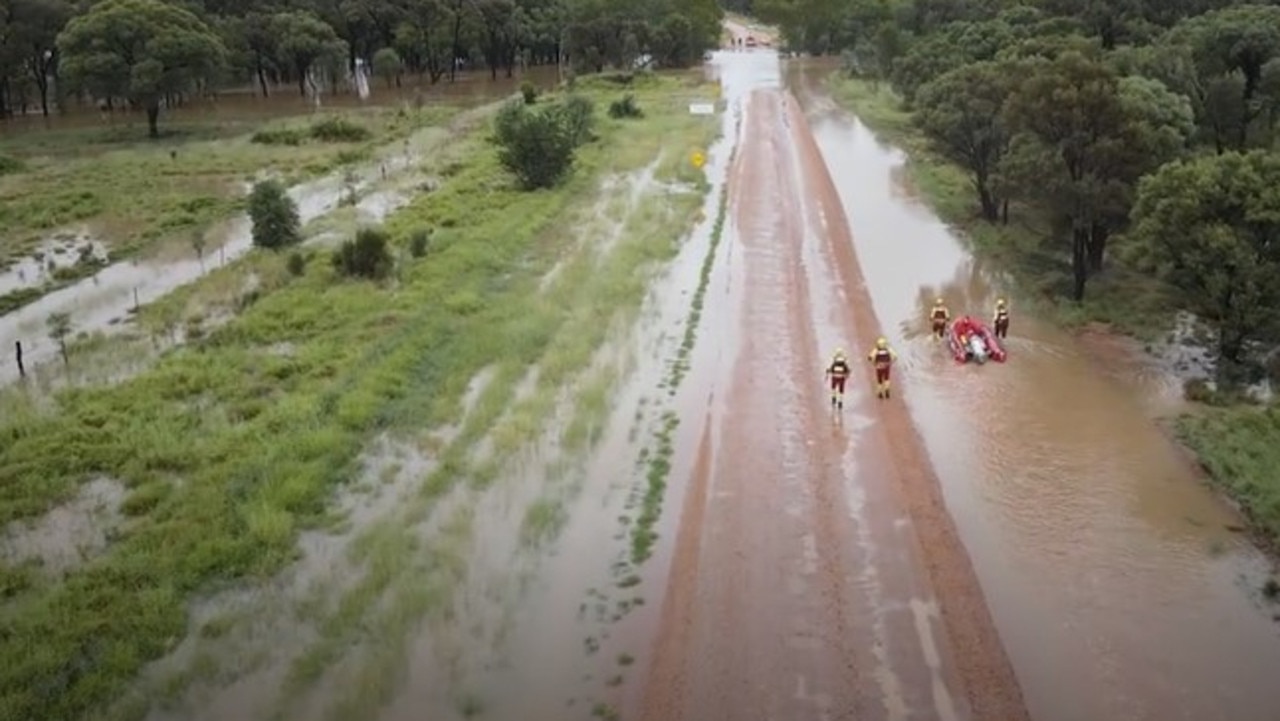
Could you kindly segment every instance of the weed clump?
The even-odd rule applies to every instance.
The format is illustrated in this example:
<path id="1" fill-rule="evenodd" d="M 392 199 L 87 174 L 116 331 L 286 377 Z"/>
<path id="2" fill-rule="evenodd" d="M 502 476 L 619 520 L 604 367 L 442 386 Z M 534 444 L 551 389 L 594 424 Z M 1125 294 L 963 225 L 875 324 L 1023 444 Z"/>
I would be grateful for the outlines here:
<path id="1" fill-rule="evenodd" d="M 0 154 L 0 176 L 19 173 L 25 171 L 26 167 L 25 163 L 18 159 L 8 155 Z"/>
<path id="2" fill-rule="evenodd" d="M 346 241 L 333 255 L 333 264 L 340 274 L 349 277 L 356 277 L 376 280 L 385 278 L 395 265 L 389 249 L 389 236 L 383 229 L 367 228 L 358 231 L 354 239 Z"/>
<path id="3" fill-rule="evenodd" d="M 304 131 L 294 128 L 282 128 L 256 131 L 249 141 L 255 144 L 285 146 L 300 146 L 306 141 L 307 135 Z"/>
<path id="4" fill-rule="evenodd" d="M 409 251 L 412 257 L 417 258 L 421 258 L 425 256 L 429 248 L 431 233 L 430 229 L 419 229 L 414 231 L 410 237 L 409 244 Z"/>
<path id="5" fill-rule="evenodd" d="M 628 94 L 621 98 L 610 103 L 609 112 L 610 117 L 617 119 L 636 119 L 641 118 L 645 115 L 642 110 L 635 101 L 634 95 Z"/>
<path id="6" fill-rule="evenodd" d="M 595 121 L 594 106 L 591 100 L 583 95 L 571 95 L 562 103 L 556 106 L 557 113 L 574 146 L 580 146 L 596 139 L 594 132 Z"/>
<path id="7" fill-rule="evenodd" d="M 296 251 L 290 254 L 286 262 L 286 267 L 288 271 L 292 276 L 299 277 L 305 273 L 306 265 L 306 258 L 300 253 Z"/>
<path id="8" fill-rule="evenodd" d="M 535 104 L 538 97 L 538 92 L 536 87 L 529 81 L 525 81 L 521 86 L 521 95 L 526 105 L 531 105 Z"/>
<path id="9" fill-rule="evenodd" d="M 275 180 L 266 180 L 255 184 L 248 200 L 248 213 L 252 223 L 252 239 L 255 246 L 274 250 L 298 244 L 301 240 L 299 214 L 295 203 L 287 194 L 282 184 Z"/>
<path id="10" fill-rule="evenodd" d="M 330 117 L 315 122 L 310 126 L 309 134 L 313 139 L 324 142 L 361 142 L 371 138 L 372 134 L 367 128 L 339 117 Z"/>

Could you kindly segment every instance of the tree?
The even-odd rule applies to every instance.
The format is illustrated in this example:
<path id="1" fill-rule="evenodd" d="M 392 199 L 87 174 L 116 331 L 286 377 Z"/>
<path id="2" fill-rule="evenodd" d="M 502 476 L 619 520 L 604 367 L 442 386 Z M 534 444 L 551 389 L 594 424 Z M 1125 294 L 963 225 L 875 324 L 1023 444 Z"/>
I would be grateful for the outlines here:
<path id="1" fill-rule="evenodd" d="M 1012 94 L 1006 107 L 1006 120 L 1020 135 L 1011 146 L 1011 165 L 1028 174 L 1014 182 L 1045 204 L 1059 224 L 1069 229 L 1073 281 L 1071 297 L 1082 302 L 1090 270 L 1090 247 L 1095 229 L 1104 217 L 1106 199 L 1124 189 L 1121 178 L 1116 175 L 1115 155 L 1128 142 L 1125 109 L 1120 99 L 1118 78 L 1108 66 L 1071 50 L 1051 61 L 1039 60 L 1026 64 L 1027 75 Z"/>
<path id="2" fill-rule="evenodd" d="M 503 167 L 516 176 L 525 189 L 549 188 L 559 182 L 573 167 L 576 145 L 573 130 L 564 123 L 565 112 L 554 106 L 530 108 L 521 101 L 514 101 L 505 105 L 499 112 L 494 123 L 494 140 L 499 148 L 499 160 Z"/>
<path id="3" fill-rule="evenodd" d="M 1138 264 L 1179 289 L 1183 301 L 1203 320 L 1215 327 L 1219 371 L 1226 380 L 1246 365 L 1251 341 L 1275 339 L 1278 330 L 1275 312 L 1280 303 L 1280 195 L 1280 155 L 1255 150 L 1247 154 L 1235 152 L 1168 164 L 1141 182 L 1133 212 L 1133 225 L 1129 234 Z"/>
<path id="4" fill-rule="evenodd" d="M 40 94 L 42 115 L 49 116 L 49 85 L 58 68 L 57 36 L 72 16 L 72 7 L 64 0 L 13 0 L 12 10 L 14 39 L 22 42 L 24 47 L 14 49 L 25 54 L 26 67 Z"/>
<path id="5" fill-rule="evenodd" d="M 1001 204 L 991 189 L 991 180 L 1009 146 L 1010 134 L 1003 117 L 1004 106 L 1012 89 L 1010 65 L 988 61 L 959 66 L 921 88 L 917 100 L 917 122 L 943 155 L 969 171 L 980 202 L 983 216 L 987 221 L 997 221 Z"/>
<path id="6" fill-rule="evenodd" d="M 212 81 L 225 64 L 225 49 L 221 41 L 205 23 L 188 10 L 159 0 L 102 0 L 82 15 L 71 20 L 57 40 L 64 75 L 70 83 L 100 98 L 123 97 L 146 109 L 150 136 L 158 138 L 158 117 L 162 103 L 168 98 L 192 91 L 200 84 Z"/>
<path id="7" fill-rule="evenodd" d="M 384 78 L 388 87 L 400 84 L 400 76 L 403 69 L 403 61 L 395 49 L 386 46 L 375 53 L 372 61 L 373 71 L 378 75 Z"/>
<path id="8" fill-rule="evenodd" d="M 252 223 L 252 234 L 254 246 L 276 250 L 297 244 L 301 241 L 299 216 L 296 204 L 288 195 L 282 184 L 275 180 L 265 180 L 254 185 L 248 200 L 248 213 Z"/>
<path id="9" fill-rule="evenodd" d="M 292 11 L 274 14 L 269 22 L 276 40 L 276 51 L 281 62 L 288 64 L 295 73 L 300 95 L 305 97 L 309 72 L 327 55 L 346 55 L 346 47 L 333 28 L 310 11 Z"/>

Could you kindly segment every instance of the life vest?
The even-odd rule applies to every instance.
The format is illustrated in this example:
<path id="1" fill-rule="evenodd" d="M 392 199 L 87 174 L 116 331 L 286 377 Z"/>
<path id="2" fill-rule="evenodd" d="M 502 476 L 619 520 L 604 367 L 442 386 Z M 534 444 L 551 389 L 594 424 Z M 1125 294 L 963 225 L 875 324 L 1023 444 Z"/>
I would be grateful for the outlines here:
<path id="1" fill-rule="evenodd" d="M 932 312 L 932 318 L 935 320 L 944 320 L 948 317 L 948 312 L 946 308 L 942 307 L 935 307 Z"/>
<path id="2" fill-rule="evenodd" d="M 850 373 L 850 368 L 846 361 L 842 360 L 835 360 L 828 369 L 832 377 L 839 379 L 847 377 Z"/>
<path id="3" fill-rule="evenodd" d="M 1009 314 L 1007 307 L 997 307 L 995 317 L 997 321 L 1008 320 Z"/>
<path id="4" fill-rule="evenodd" d="M 878 349 L 873 352 L 872 358 L 875 368 L 887 368 L 891 365 L 892 359 L 892 352 L 887 349 Z"/>

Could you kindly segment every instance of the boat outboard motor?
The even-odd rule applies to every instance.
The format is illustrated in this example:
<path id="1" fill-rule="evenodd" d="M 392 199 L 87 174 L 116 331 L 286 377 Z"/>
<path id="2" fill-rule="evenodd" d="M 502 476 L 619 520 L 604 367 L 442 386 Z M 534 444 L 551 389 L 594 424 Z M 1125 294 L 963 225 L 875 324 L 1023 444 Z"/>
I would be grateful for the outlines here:
<path id="1" fill-rule="evenodd" d="M 988 356 L 986 344 L 979 335 L 975 334 L 969 338 L 969 349 L 972 359 L 979 364 L 983 364 L 988 360 Z"/>

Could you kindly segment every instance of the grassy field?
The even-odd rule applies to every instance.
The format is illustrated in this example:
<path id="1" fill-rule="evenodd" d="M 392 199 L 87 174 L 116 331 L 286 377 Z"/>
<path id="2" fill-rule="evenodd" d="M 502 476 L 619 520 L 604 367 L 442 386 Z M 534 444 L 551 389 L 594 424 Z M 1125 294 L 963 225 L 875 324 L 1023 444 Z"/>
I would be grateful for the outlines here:
<path id="1" fill-rule="evenodd" d="M 924 136 L 913 125 L 911 115 L 888 85 L 835 75 L 830 86 L 835 99 L 858 115 L 872 130 L 909 153 L 912 182 L 943 219 L 959 229 L 970 239 L 976 252 L 993 258 L 1012 272 L 1019 289 L 1019 306 L 1026 308 L 1029 301 L 1038 313 L 1052 317 L 1070 328 L 1090 323 L 1104 323 L 1125 334 L 1150 341 L 1163 335 L 1171 324 L 1167 290 L 1110 258 L 1107 271 L 1089 281 L 1085 303 L 1076 304 L 1066 299 L 1070 284 L 1069 248 L 1048 238 L 1046 224 L 1026 208 L 1012 207 L 1008 226 L 989 224 L 980 218 L 977 196 L 967 172 L 933 152 Z"/>
<path id="2" fill-rule="evenodd" d="M 1043 234 L 1030 229 L 1036 222 L 1025 212 L 1012 212 L 1009 226 L 994 226 L 977 218 L 977 200 L 967 173 L 932 152 L 924 136 L 912 125 L 911 116 L 888 86 L 839 76 L 831 83 L 835 98 L 858 115 L 869 127 L 909 153 L 913 182 L 942 218 L 962 230 L 978 252 L 989 255 L 1011 270 L 1023 293 L 1043 313 L 1069 327 L 1092 322 L 1105 323 L 1120 332 L 1149 341 L 1160 334 L 1171 321 L 1169 292 L 1113 260 L 1107 273 L 1090 281 L 1086 303 L 1078 305 L 1060 300 L 1069 271 L 1066 252 L 1046 252 Z M 1280 411 L 1246 406 L 1205 409 L 1205 413 L 1185 417 L 1178 422 L 1180 436 L 1196 452 L 1221 488 L 1243 505 L 1260 530 L 1272 539 L 1280 538 L 1280 475 L 1273 470 L 1280 467 Z"/>
<path id="3" fill-rule="evenodd" d="M 18 133 L 0 142 L 0 168 L 11 167 L 10 172 L 0 172 L 0 224 L 6 231 L 0 242 L 0 268 L 36 251 L 52 234 L 87 226 L 90 236 L 104 244 L 114 258 L 128 256 L 163 240 L 177 238 L 186 244 L 192 235 L 231 213 L 243 202 L 244 184 L 266 168 L 292 182 L 367 158 L 375 147 L 396 141 L 423 125 L 444 123 L 455 111 L 451 109 L 396 110 L 383 108 L 359 111 L 345 110 L 287 118 L 174 124 L 160 141 L 146 141 L 144 130 L 137 127 L 59 129 Z M 61 281 L 75 280 L 74 267 L 58 274 Z M 20 293 L 29 301 L 36 288 Z M 15 293 L 8 306 L 21 301 Z M 6 302 L 0 298 L 0 313 L 6 309 Z"/>
<path id="4" fill-rule="evenodd" d="M 55 409 L 8 407 L 0 424 L 0 522 L 32 518 L 73 497 L 84 482 L 96 477 L 116 478 L 129 489 L 123 522 L 105 553 L 61 578 L 50 578 L 37 568 L 4 566 L 0 576 L 8 638 L 0 657 L 0 718 L 77 718 L 119 695 L 147 660 L 160 656 L 187 634 L 189 600 L 229 584 L 270 577 L 296 557 L 298 531 L 327 524 L 332 493 L 352 478 L 360 451 L 375 432 L 434 427 L 457 417 L 467 383 L 483 368 L 500 363 L 493 382 L 431 478 L 422 479 L 424 504 L 460 477 L 484 478 L 483 469 L 467 469 L 465 447 L 505 414 L 511 385 L 535 362 L 544 399 L 591 361 L 619 308 L 637 307 L 645 291 L 644 265 L 671 257 L 700 202 L 698 193 L 660 199 L 641 209 L 630 227 L 645 229 L 641 238 L 619 244 L 607 263 L 568 267 L 554 293 L 540 294 L 538 281 L 562 256 L 572 236 L 562 225 L 596 200 L 594 189 L 603 172 L 633 172 L 666 150 L 658 179 L 698 181 L 686 157 L 707 142 L 718 124 L 686 113 L 679 79 L 651 79 L 632 89 L 647 114 L 643 120 L 617 121 L 600 116 L 599 140 L 582 150 L 574 177 L 556 191 L 516 192 L 480 131 L 465 140 L 465 159 L 437 191 L 416 200 L 387 222 L 399 245 L 416 229 L 436 229 L 425 258 L 402 261 L 397 280 L 381 285 L 337 280 L 326 258 L 312 258 L 302 276 L 275 284 L 233 320 L 194 344 L 167 354 L 149 371 L 114 387 L 73 389 L 59 395 Z M 360 623 L 349 611 L 395 577 L 396 562 L 421 557 L 389 524 L 362 543 L 371 574 L 341 605 L 341 615 L 325 624 L 341 641 L 343 622 Z M 541 404 L 528 406 L 507 433 L 507 446 L 539 432 Z M 599 80 L 578 83 L 601 107 L 622 94 L 618 86 Z M 284 258 L 257 253 L 247 261 L 280 280 Z M 323 665 L 329 645 L 317 648 L 297 674 Z M 601 406 L 597 384 L 584 387 L 583 405 Z M 421 603 L 422 588 L 405 589 L 404 603 Z"/>

